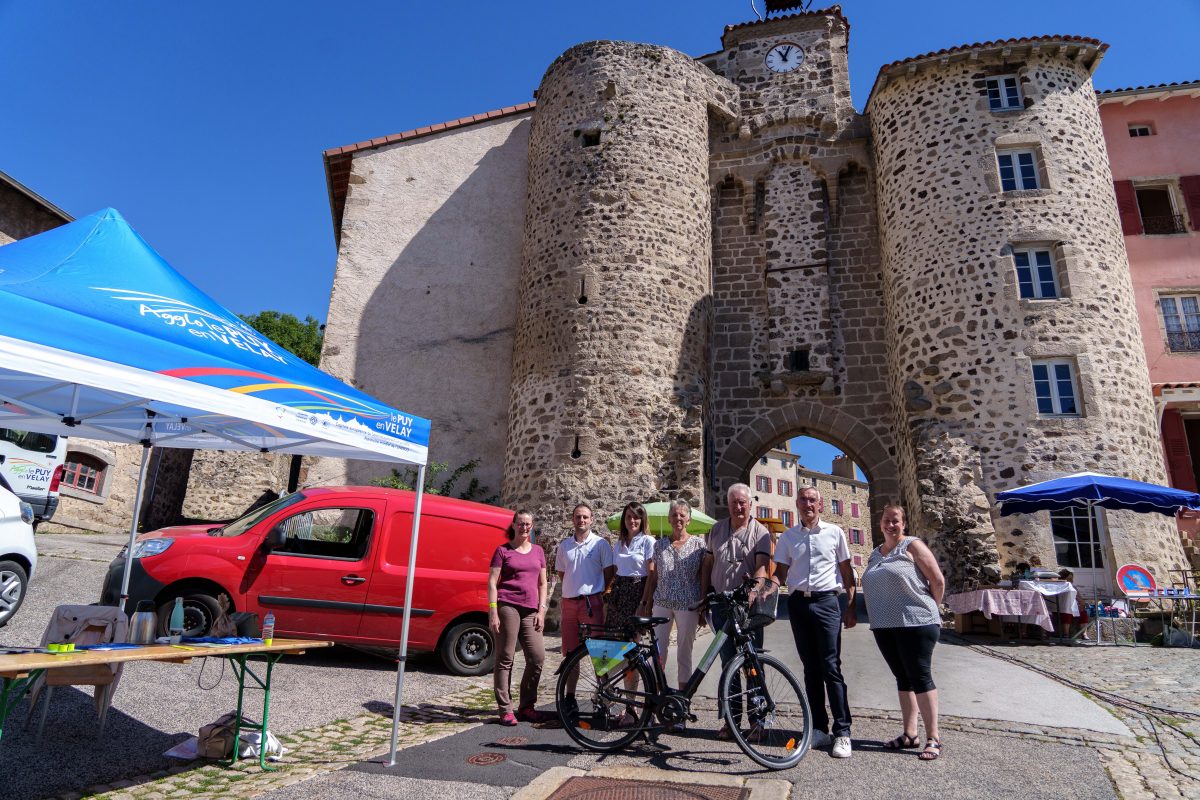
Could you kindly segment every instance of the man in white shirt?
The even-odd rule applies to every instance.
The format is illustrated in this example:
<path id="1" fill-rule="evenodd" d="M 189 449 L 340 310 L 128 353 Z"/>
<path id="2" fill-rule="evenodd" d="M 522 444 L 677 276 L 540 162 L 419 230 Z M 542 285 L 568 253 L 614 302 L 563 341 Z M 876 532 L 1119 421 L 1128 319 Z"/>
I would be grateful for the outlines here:
<path id="1" fill-rule="evenodd" d="M 565 657 L 580 645 L 579 624 L 602 625 L 604 620 L 603 594 L 615 572 L 612 548 L 608 541 L 591 530 L 593 511 L 586 503 L 580 503 L 574 508 L 572 517 L 573 535 L 560 542 L 556 551 L 555 568 L 562 586 L 561 632 L 562 652 Z M 578 675 L 577 671 L 567 677 L 567 694 L 573 695 Z"/>
<path id="2" fill-rule="evenodd" d="M 851 756 L 851 717 L 845 682 L 841 672 L 840 650 L 842 625 L 849 629 L 857 624 L 854 600 L 856 586 L 845 535 L 841 527 L 820 521 L 823 499 L 818 489 L 810 487 L 800 491 L 796 499 L 800 523 L 781 534 L 775 550 L 776 578 L 789 587 L 789 617 L 798 653 L 803 664 L 806 693 L 812 711 L 814 732 L 827 736 L 830 732 L 830 715 L 826 710 L 826 693 L 832 715 L 833 757 L 844 758 Z"/>

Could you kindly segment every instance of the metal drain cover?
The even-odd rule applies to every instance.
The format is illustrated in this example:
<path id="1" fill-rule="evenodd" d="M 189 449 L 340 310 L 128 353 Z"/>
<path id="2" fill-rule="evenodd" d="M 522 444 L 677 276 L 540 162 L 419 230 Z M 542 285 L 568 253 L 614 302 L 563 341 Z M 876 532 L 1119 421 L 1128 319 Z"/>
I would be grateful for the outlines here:
<path id="1" fill-rule="evenodd" d="M 746 800 L 750 794 L 745 788 L 619 779 L 610 779 L 584 776 L 571 778 L 562 784 L 547 800 Z"/>
<path id="2" fill-rule="evenodd" d="M 467 763 L 478 766 L 491 766 L 506 761 L 507 757 L 502 753 L 484 752 L 469 756 L 465 759 Z"/>

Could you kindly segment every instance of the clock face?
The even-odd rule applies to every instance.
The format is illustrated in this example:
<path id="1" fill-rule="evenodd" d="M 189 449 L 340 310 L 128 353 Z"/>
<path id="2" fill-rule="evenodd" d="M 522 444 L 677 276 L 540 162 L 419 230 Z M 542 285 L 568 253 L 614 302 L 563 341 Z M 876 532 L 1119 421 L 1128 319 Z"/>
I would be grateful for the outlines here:
<path id="1" fill-rule="evenodd" d="M 765 59 L 767 68 L 777 73 L 786 73 L 795 70 L 803 63 L 805 54 L 803 48 L 796 44 L 789 42 L 785 42 L 773 46 L 768 52 Z"/>

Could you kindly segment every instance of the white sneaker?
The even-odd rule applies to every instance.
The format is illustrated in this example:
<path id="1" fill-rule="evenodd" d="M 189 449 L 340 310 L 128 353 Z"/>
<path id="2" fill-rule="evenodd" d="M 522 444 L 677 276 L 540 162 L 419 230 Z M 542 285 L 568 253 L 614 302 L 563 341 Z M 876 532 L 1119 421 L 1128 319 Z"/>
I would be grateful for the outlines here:
<path id="1" fill-rule="evenodd" d="M 832 757 L 839 758 L 849 758 L 852 752 L 851 739 L 847 736 L 840 736 L 835 738 L 831 752 Z"/>

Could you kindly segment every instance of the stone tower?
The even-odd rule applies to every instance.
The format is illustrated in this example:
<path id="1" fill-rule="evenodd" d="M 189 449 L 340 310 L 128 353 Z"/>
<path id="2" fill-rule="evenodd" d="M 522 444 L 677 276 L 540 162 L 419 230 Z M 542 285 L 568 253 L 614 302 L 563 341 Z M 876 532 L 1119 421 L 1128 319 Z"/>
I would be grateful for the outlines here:
<path id="1" fill-rule="evenodd" d="M 973 582 L 993 563 L 1058 564 L 1048 513 L 995 519 L 989 519 L 989 496 L 1008 488 L 1085 469 L 1165 483 L 1132 289 L 1091 75 L 1106 46 L 1076 37 L 1041 37 L 957 48 L 883 67 L 868 104 L 877 173 L 877 202 L 881 226 L 892 400 L 896 409 L 901 470 L 911 520 L 933 537 L 951 587 Z M 1112 524 L 1112 556 L 1116 564 L 1137 560 L 1159 573 L 1178 566 L 1178 545 L 1169 519 L 1149 514 Z"/>
<path id="2" fill-rule="evenodd" d="M 708 393 L 708 341 L 711 334 L 711 217 L 709 203 L 709 128 L 734 118 L 736 89 L 687 56 L 664 47 L 618 42 L 591 42 L 571 48 L 550 66 L 538 91 L 530 139 L 524 239 L 518 293 L 503 496 L 510 506 L 529 508 L 552 537 L 569 527 L 570 509 L 579 501 L 591 502 L 598 516 L 613 513 L 630 500 L 702 497 L 704 481 L 701 453 L 703 413 Z"/>

